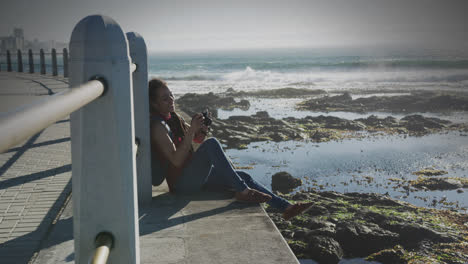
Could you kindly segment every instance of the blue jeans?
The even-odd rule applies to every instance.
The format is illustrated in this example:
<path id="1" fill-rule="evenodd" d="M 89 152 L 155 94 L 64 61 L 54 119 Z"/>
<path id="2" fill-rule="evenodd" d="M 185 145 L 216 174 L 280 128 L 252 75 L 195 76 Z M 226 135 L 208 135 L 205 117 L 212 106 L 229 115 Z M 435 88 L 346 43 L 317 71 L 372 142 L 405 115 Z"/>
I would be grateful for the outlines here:
<path id="1" fill-rule="evenodd" d="M 250 175 L 242 171 L 237 171 L 233 168 L 219 142 L 214 138 L 209 138 L 202 143 L 198 149 L 193 155 L 192 159 L 184 169 L 181 176 L 178 179 L 175 185 L 175 191 L 187 193 L 200 191 L 204 188 L 213 189 L 233 189 L 237 192 L 241 192 L 248 187 L 270 195 L 273 197 L 267 204 L 283 211 L 291 204 L 286 200 L 277 196 L 260 184 L 255 181 Z"/>

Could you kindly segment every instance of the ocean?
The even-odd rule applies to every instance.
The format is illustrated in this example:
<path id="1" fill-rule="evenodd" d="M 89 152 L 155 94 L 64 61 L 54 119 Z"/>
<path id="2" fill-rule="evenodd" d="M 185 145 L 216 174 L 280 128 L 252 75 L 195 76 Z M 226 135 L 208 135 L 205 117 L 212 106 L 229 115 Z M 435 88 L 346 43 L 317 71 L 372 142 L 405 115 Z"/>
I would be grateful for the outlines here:
<path id="1" fill-rule="evenodd" d="M 225 92 L 229 88 L 236 90 L 251 91 L 265 89 L 292 88 L 321 89 L 331 92 L 337 92 L 345 90 L 355 91 L 384 90 L 407 91 L 424 89 L 429 90 L 444 90 L 465 91 L 468 86 L 468 56 L 461 53 L 452 53 L 436 51 L 391 51 L 379 52 L 367 50 L 323 49 L 278 49 L 274 50 L 259 50 L 176 53 L 149 53 L 149 77 L 158 77 L 166 80 L 174 93 L 178 95 L 189 93 Z"/>

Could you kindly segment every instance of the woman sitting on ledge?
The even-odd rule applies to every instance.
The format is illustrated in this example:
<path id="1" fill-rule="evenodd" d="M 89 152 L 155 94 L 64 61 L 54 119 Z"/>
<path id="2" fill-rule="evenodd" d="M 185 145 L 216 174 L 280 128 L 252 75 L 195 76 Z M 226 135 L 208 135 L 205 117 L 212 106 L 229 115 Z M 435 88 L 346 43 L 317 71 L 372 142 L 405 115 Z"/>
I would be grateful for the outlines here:
<path id="1" fill-rule="evenodd" d="M 309 203 L 291 204 L 286 200 L 277 196 L 255 181 L 251 176 L 244 172 L 234 170 L 219 142 L 214 137 L 203 141 L 209 128 L 203 124 L 204 118 L 201 113 L 194 115 L 189 126 L 180 116 L 175 113 L 174 97 L 164 81 L 155 78 L 149 81 L 149 92 L 151 124 L 151 143 L 153 168 L 159 166 L 158 173 L 163 173 L 171 192 L 187 193 L 200 191 L 206 188 L 211 189 L 235 189 L 235 200 L 246 202 L 259 203 L 266 202 L 270 205 L 283 211 L 283 218 L 288 219 L 302 213 L 312 205 Z M 193 152 L 192 141 L 202 143 L 195 153 Z M 153 186 L 161 183 L 153 181 Z"/>

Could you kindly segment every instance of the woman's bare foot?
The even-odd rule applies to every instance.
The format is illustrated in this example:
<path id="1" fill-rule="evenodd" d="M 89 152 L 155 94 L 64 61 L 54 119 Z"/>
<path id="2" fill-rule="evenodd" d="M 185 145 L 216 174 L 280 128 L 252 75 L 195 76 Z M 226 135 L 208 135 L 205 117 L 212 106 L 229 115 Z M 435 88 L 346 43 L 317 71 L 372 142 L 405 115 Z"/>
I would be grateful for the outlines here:
<path id="1" fill-rule="evenodd" d="M 286 220 L 288 220 L 298 215 L 306 212 L 312 207 L 313 203 L 311 202 L 307 203 L 299 203 L 293 204 L 287 207 L 282 216 Z"/>
<path id="2" fill-rule="evenodd" d="M 244 202 L 253 203 L 262 203 L 267 202 L 273 198 L 269 195 L 254 189 L 246 188 L 244 191 L 240 192 L 236 192 L 235 197 L 236 200 Z"/>

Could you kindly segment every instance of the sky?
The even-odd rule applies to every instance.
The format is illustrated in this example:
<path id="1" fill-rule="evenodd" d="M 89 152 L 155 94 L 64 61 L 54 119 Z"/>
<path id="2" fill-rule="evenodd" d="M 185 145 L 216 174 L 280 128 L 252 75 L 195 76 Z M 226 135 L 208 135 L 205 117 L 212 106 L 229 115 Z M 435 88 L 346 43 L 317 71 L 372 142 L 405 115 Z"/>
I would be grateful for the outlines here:
<path id="1" fill-rule="evenodd" d="M 11 35 L 14 27 L 23 27 L 26 39 L 52 40 L 68 42 L 74 26 L 83 18 L 89 15 L 98 14 L 109 16 L 119 23 L 125 32 L 134 31 L 144 36 L 149 51 L 217 50 L 311 47 L 383 47 L 390 46 L 458 50 L 468 51 L 468 18 L 465 14 L 468 9 L 468 0 L 287 0 L 237 0 L 233 1 L 215 0 L 92 0 L 0 0 L 0 36 Z"/>

